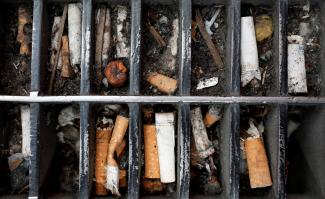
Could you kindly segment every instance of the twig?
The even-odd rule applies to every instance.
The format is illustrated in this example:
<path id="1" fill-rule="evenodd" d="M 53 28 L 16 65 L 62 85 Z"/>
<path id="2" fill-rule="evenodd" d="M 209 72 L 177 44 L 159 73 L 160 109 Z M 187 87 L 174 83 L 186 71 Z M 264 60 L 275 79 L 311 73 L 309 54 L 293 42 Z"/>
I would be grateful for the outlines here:
<path id="1" fill-rule="evenodd" d="M 218 68 L 220 69 L 224 68 L 224 66 L 223 62 L 221 58 L 218 50 L 213 43 L 213 42 L 210 35 L 207 32 L 205 28 L 205 26 L 200 12 L 197 8 L 196 13 L 196 22 L 199 29 L 202 35 L 202 36 L 206 43 L 212 56 L 215 63 Z"/>
<path id="2" fill-rule="evenodd" d="M 149 31 L 155 39 L 157 42 L 161 47 L 165 47 L 166 45 L 165 41 L 163 39 L 159 33 L 152 25 L 148 23 L 147 26 L 149 30 Z"/>
<path id="3" fill-rule="evenodd" d="M 57 43 L 59 51 L 61 50 L 62 38 L 63 33 L 64 29 L 65 22 L 67 15 L 68 6 L 69 5 L 65 4 L 62 17 L 60 23 L 59 28 L 58 45 Z M 51 95 L 53 90 L 53 84 L 55 76 L 57 64 L 58 64 L 59 57 L 60 53 L 57 53 L 55 57 L 55 61 L 53 65 L 52 66 L 51 70 L 52 70 L 50 81 L 49 87 L 48 94 Z"/>

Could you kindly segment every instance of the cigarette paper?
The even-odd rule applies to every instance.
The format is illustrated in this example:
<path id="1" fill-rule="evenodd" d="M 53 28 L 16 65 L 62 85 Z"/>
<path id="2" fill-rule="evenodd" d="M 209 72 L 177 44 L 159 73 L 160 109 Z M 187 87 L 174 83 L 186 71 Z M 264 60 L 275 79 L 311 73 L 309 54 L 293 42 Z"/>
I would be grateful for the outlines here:
<path id="1" fill-rule="evenodd" d="M 68 4 L 68 31 L 69 41 L 70 57 L 70 61 L 74 68 L 75 72 L 77 72 L 75 67 L 81 63 L 81 19 L 82 5 L 83 4 L 79 3 Z"/>
<path id="2" fill-rule="evenodd" d="M 168 45 L 171 50 L 171 52 L 174 57 L 177 56 L 178 47 L 177 43 L 178 44 L 179 27 L 179 23 L 178 19 L 174 19 L 172 23 L 172 35 L 169 40 L 168 43 Z"/>
<path id="3" fill-rule="evenodd" d="M 218 84 L 218 77 L 213 77 L 211 78 L 200 80 L 198 84 L 196 89 L 199 90 L 210 87 L 212 87 Z"/>
<path id="4" fill-rule="evenodd" d="M 106 14 L 104 28 L 103 42 L 102 51 L 102 63 L 103 65 L 107 65 L 108 64 L 109 52 L 111 45 L 111 23 L 110 10 L 108 7 L 106 10 Z"/>
<path id="5" fill-rule="evenodd" d="M 106 8 L 105 6 L 101 6 L 100 8 L 96 10 L 96 45 L 95 49 L 96 49 L 95 59 L 95 63 L 99 68 L 100 69 L 102 65 L 102 57 L 103 41 L 104 29 L 106 13 Z"/>
<path id="6" fill-rule="evenodd" d="M 222 112 L 221 106 L 215 105 L 210 105 L 208 108 L 208 112 L 206 114 L 204 118 L 204 123 L 207 128 L 209 128 L 215 123 L 220 120 L 222 115 L 221 110 Z"/>
<path id="7" fill-rule="evenodd" d="M 31 156 L 30 143 L 30 107 L 26 105 L 22 105 L 21 107 L 20 105 L 21 116 L 22 134 L 22 153 L 24 157 L 28 157 Z"/>
<path id="8" fill-rule="evenodd" d="M 68 37 L 66 36 L 62 36 L 62 40 L 61 55 L 62 64 L 61 71 L 61 77 L 65 77 L 68 78 L 72 76 L 73 72 L 73 71 L 70 65 L 70 61 L 69 59 L 70 55 L 69 48 L 69 44 Z"/>
<path id="9" fill-rule="evenodd" d="M 96 181 L 95 188 L 95 194 L 98 195 L 107 195 L 107 191 L 104 185 L 105 185 L 106 181 L 106 167 L 105 169 L 106 164 L 108 148 L 109 141 L 111 137 L 112 133 L 112 128 L 104 128 L 106 129 L 101 129 L 97 130 L 96 135 L 96 149 L 95 170 L 95 177 Z"/>
<path id="10" fill-rule="evenodd" d="M 251 188 L 258 188 L 270 186 L 272 185 L 271 175 L 270 172 L 264 144 L 261 138 L 248 138 L 245 142 L 245 150 L 249 175 L 250 183 Z"/>
<path id="11" fill-rule="evenodd" d="M 160 91 L 167 94 L 171 94 L 174 93 L 177 87 L 177 80 L 174 79 L 158 73 L 152 73 L 148 75 L 147 80 L 150 84 L 154 86 Z"/>
<path id="12" fill-rule="evenodd" d="M 307 83 L 306 76 L 305 63 L 304 48 L 303 41 L 303 37 L 302 37 L 298 35 L 293 35 L 288 37 L 289 44 L 288 45 L 288 92 L 291 93 L 307 93 Z"/>
<path id="13" fill-rule="evenodd" d="M 145 173 L 144 177 L 147 178 L 154 178 L 159 179 L 160 177 L 159 163 L 158 154 L 157 140 L 156 127 L 155 125 L 144 125 L 143 130 L 144 128 L 144 132 L 145 160 Z"/>
<path id="14" fill-rule="evenodd" d="M 258 54 L 256 38 L 254 24 L 253 17 L 241 17 L 241 83 L 244 88 L 249 82 L 255 78 L 259 80 L 261 80 L 261 75 L 259 67 L 258 58 Z"/>
<path id="15" fill-rule="evenodd" d="M 51 40 L 51 54 L 50 61 L 51 69 L 55 62 L 55 58 L 57 53 L 60 53 L 60 49 L 58 49 L 58 42 L 62 42 L 60 41 L 59 40 L 59 26 L 61 21 L 61 17 L 59 16 L 58 16 L 54 18 L 53 27 L 52 25 Z M 59 61 L 58 59 L 57 69 L 61 69 L 62 65 L 62 59 L 60 54 L 59 56 Z"/>
<path id="16" fill-rule="evenodd" d="M 155 116 L 157 136 L 158 152 L 160 171 L 161 182 L 164 183 L 168 183 L 175 182 L 175 154 L 174 150 L 175 146 L 174 123 L 174 113 L 156 113 Z"/>
<path id="17" fill-rule="evenodd" d="M 117 58 L 125 58 L 129 57 L 129 53 L 130 49 L 127 39 L 126 32 L 127 34 L 127 28 L 128 28 L 125 24 L 125 23 L 127 16 L 127 7 L 123 6 L 118 6 L 117 27 L 117 43 L 116 47 L 117 53 Z"/>
<path id="18" fill-rule="evenodd" d="M 198 153 L 201 158 L 205 158 L 214 153 L 214 149 L 212 143 L 209 139 L 207 135 L 207 132 L 204 124 L 200 107 L 197 107 L 192 110 L 191 111 L 191 123 L 193 136 L 195 143 L 196 149 Z"/>

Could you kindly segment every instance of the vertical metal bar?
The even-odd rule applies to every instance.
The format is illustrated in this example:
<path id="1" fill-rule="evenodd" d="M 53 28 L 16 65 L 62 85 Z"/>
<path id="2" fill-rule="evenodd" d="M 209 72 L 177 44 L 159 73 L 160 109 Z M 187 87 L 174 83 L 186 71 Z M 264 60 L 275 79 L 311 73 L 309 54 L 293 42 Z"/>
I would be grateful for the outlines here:
<path id="1" fill-rule="evenodd" d="M 81 60 L 81 80 L 80 95 L 89 95 L 90 91 L 90 73 L 91 61 L 92 45 L 91 41 L 92 33 L 92 0 L 83 0 L 82 23 L 82 39 Z"/>
<path id="2" fill-rule="evenodd" d="M 177 170 L 178 168 L 177 183 L 177 198 L 189 198 L 190 178 L 190 105 L 188 104 L 182 104 L 184 103 L 178 105 L 178 145 L 177 149 L 178 165 Z"/>
<path id="3" fill-rule="evenodd" d="M 141 143 L 140 112 L 140 105 L 137 103 L 130 103 L 129 105 L 128 103 L 129 109 L 129 116 L 130 120 L 129 125 L 129 159 L 128 180 L 128 198 L 131 199 L 135 199 L 139 198 L 139 184 L 140 180 L 141 164 Z"/>
<path id="4" fill-rule="evenodd" d="M 89 123 L 88 125 L 89 117 L 89 103 L 80 103 L 80 149 L 79 170 L 79 198 L 84 199 L 90 198 L 89 197 L 91 189 L 90 182 L 91 179 L 89 175 L 90 171 L 89 170 L 89 136 L 88 129 Z"/>
<path id="5" fill-rule="evenodd" d="M 240 36 L 240 26 L 241 28 L 240 17 L 241 7 L 240 0 L 231 0 L 226 4 L 227 8 L 227 36 L 226 47 L 227 45 L 226 54 L 226 70 L 228 85 L 229 85 L 227 95 L 238 96 L 240 93 Z"/>
<path id="6" fill-rule="evenodd" d="M 43 0 L 36 0 L 34 1 L 33 16 L 33 24 L 32 43 L 32 47 L 31 68 L 31 90 L 29 91 L 39 91 L 40 85 L 40 72 L 41 60 L 42 40 L 42 33 L 43 15 L 43 11 L 44 7 Z"/>
<path id="7" fill-rule="evenodd" d="M 180 0 L 179 9 L 180 17 L 179 15 L 180 23 L 180 38 L 181 36 L 180 55 L 179 57 L 180 61 L 179 82 L 179 91 L 181 96 L 184 95 L 190 95 L 191 83 L 191 34 L 192 12 L 192 6 L 191 1 L 185 0 Z"/>
<path id="8" fill-rule="evenodd" d="M 130 64 L 130 87 L 129 94 L 132 95 L 139 95 L 140 93 L 140 69 L 141 41 L 141 0 L 131 0 L 131 52 L 130 59 L 131 57 Z"/>
<path id="9" fill-rule="evenodd" d="M 29 198 L 36 197 L 36 199 L 39 195 L 39 189 L 40 173 L 40 169 L 39 164 L 40 166 L 39 147 L 39 116 L 40 104 L 36 103 L 31 103 L 30 106 L 30 120 L 31 124 L 30 129 L 30 140 L 31 154 L 29 162 L 30 167 L 29 168 Z"/>

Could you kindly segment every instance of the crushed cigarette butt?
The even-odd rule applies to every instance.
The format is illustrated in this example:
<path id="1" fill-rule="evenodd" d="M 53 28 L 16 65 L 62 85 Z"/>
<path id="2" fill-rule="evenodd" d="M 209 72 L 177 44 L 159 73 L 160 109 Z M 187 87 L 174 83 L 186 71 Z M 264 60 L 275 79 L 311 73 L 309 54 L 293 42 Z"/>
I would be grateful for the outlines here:
<path id="1" fill-rule="evenodd" d="M 210 87 L 216 86 L 218 83 L 218 77 L 213 77 L 211 78 L 200 80 L 198 84 L 196 89 L 199 90 Z"/>

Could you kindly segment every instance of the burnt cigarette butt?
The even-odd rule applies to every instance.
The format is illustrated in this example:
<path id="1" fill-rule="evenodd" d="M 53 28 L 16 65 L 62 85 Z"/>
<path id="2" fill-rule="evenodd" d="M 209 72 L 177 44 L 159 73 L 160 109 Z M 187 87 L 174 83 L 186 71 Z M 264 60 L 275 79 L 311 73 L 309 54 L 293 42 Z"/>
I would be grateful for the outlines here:
<path id="1" fill-rule="evenodd" d="M 62 64 L 61 73 L 61 77 L 65 77 L 68 78 L 72 76 L 73 72 L 73 71 L 70 64 L 69 47 L 69 45 L 68 36 L 64 35 L 66 36 L 62 36 L 62 41 L 61 54 Z"/>
<path id="2" fill-rule="evenodd" d="M 164 184 L 161 183 L 159 179 L 143 179 L 143 187 L 146 192 L 152 193 L 156 192 L 160 192 L 164 190 Z"/>
<path id="3" fill-rule="evenodd" d="M 148 75 L 147 80 L 150 84 L 154 86 L 160 91 L 167 94 L 171 94 L 174 93 L 177 87 L 177 80 L 174 79 L 158 73 L 152 73 Z"/>
<path id="4" fill-rule="evenodd" d="M 98 195 L 107 195 L 108 193 L 104 185 L 106 181 L 106 171 L 105 167 L 106 163 L 108 148 L 109 141 L 111 137 L 112 133 L 112 129 L 110 128 L 101 129 L 97 130 L 96 135 L 96 149 L 95 170 L 95 177 L 96 181 L 95 188 L 95 194 Z"/>
<path id="5" fill-rule="evenodd" d="M 119 172 L 119 186 L 122 187 L 127 187 L 127 171 L 123 169 L 122 168 Z"/>
<path id="6" fill-rule="evenodd" d="M 208 111 L 205 116 L 204 119 L 204 123 L 207 128 L 209 128 L 214 124 L 221 119 L 221 108 L 219 106 L 215 105 L 210 105 L 208 109 Z"/>
<path id="7" fill-rule="evenodd" d="M 160 178 L 160 172 L 159 165 L 158 152 L 157 141 L 156 126 L 154 125 L 145 125 L 143 126 L 144 130 L 144 135 L 145 155 L 145 178 Z"/>
<path id="8" fill-rule="evenodd" d="M 251 188 L 258 188 L 270 186 L 272 185 L 272 182 L 266 152 L 264 146 L 264 144 L 261 138 L 257 138 L 253 139 L 247 139 L 245 142 L 245 149 L 247 161 L 249 175 L 250 183 Z"/>
<path id="9" fill-rule="evenodd" d="M 112 61 L 106 66 L 105 71 L 105 75 L 109 84 L 115 87 L 120 87 L 124 85 L 127 82 L 128 76 L 127 74 L 128 70 L 124 65 L 123 62 L 118 60 L 119 61 Z"/>
<path id="10" fill-rule="evenodd" d="M 124 153 L 126 148 L 126 142 L 124 138 L 121 144 L 117 146 L 116 150 L 116 154 L 119 159 Z"/>

